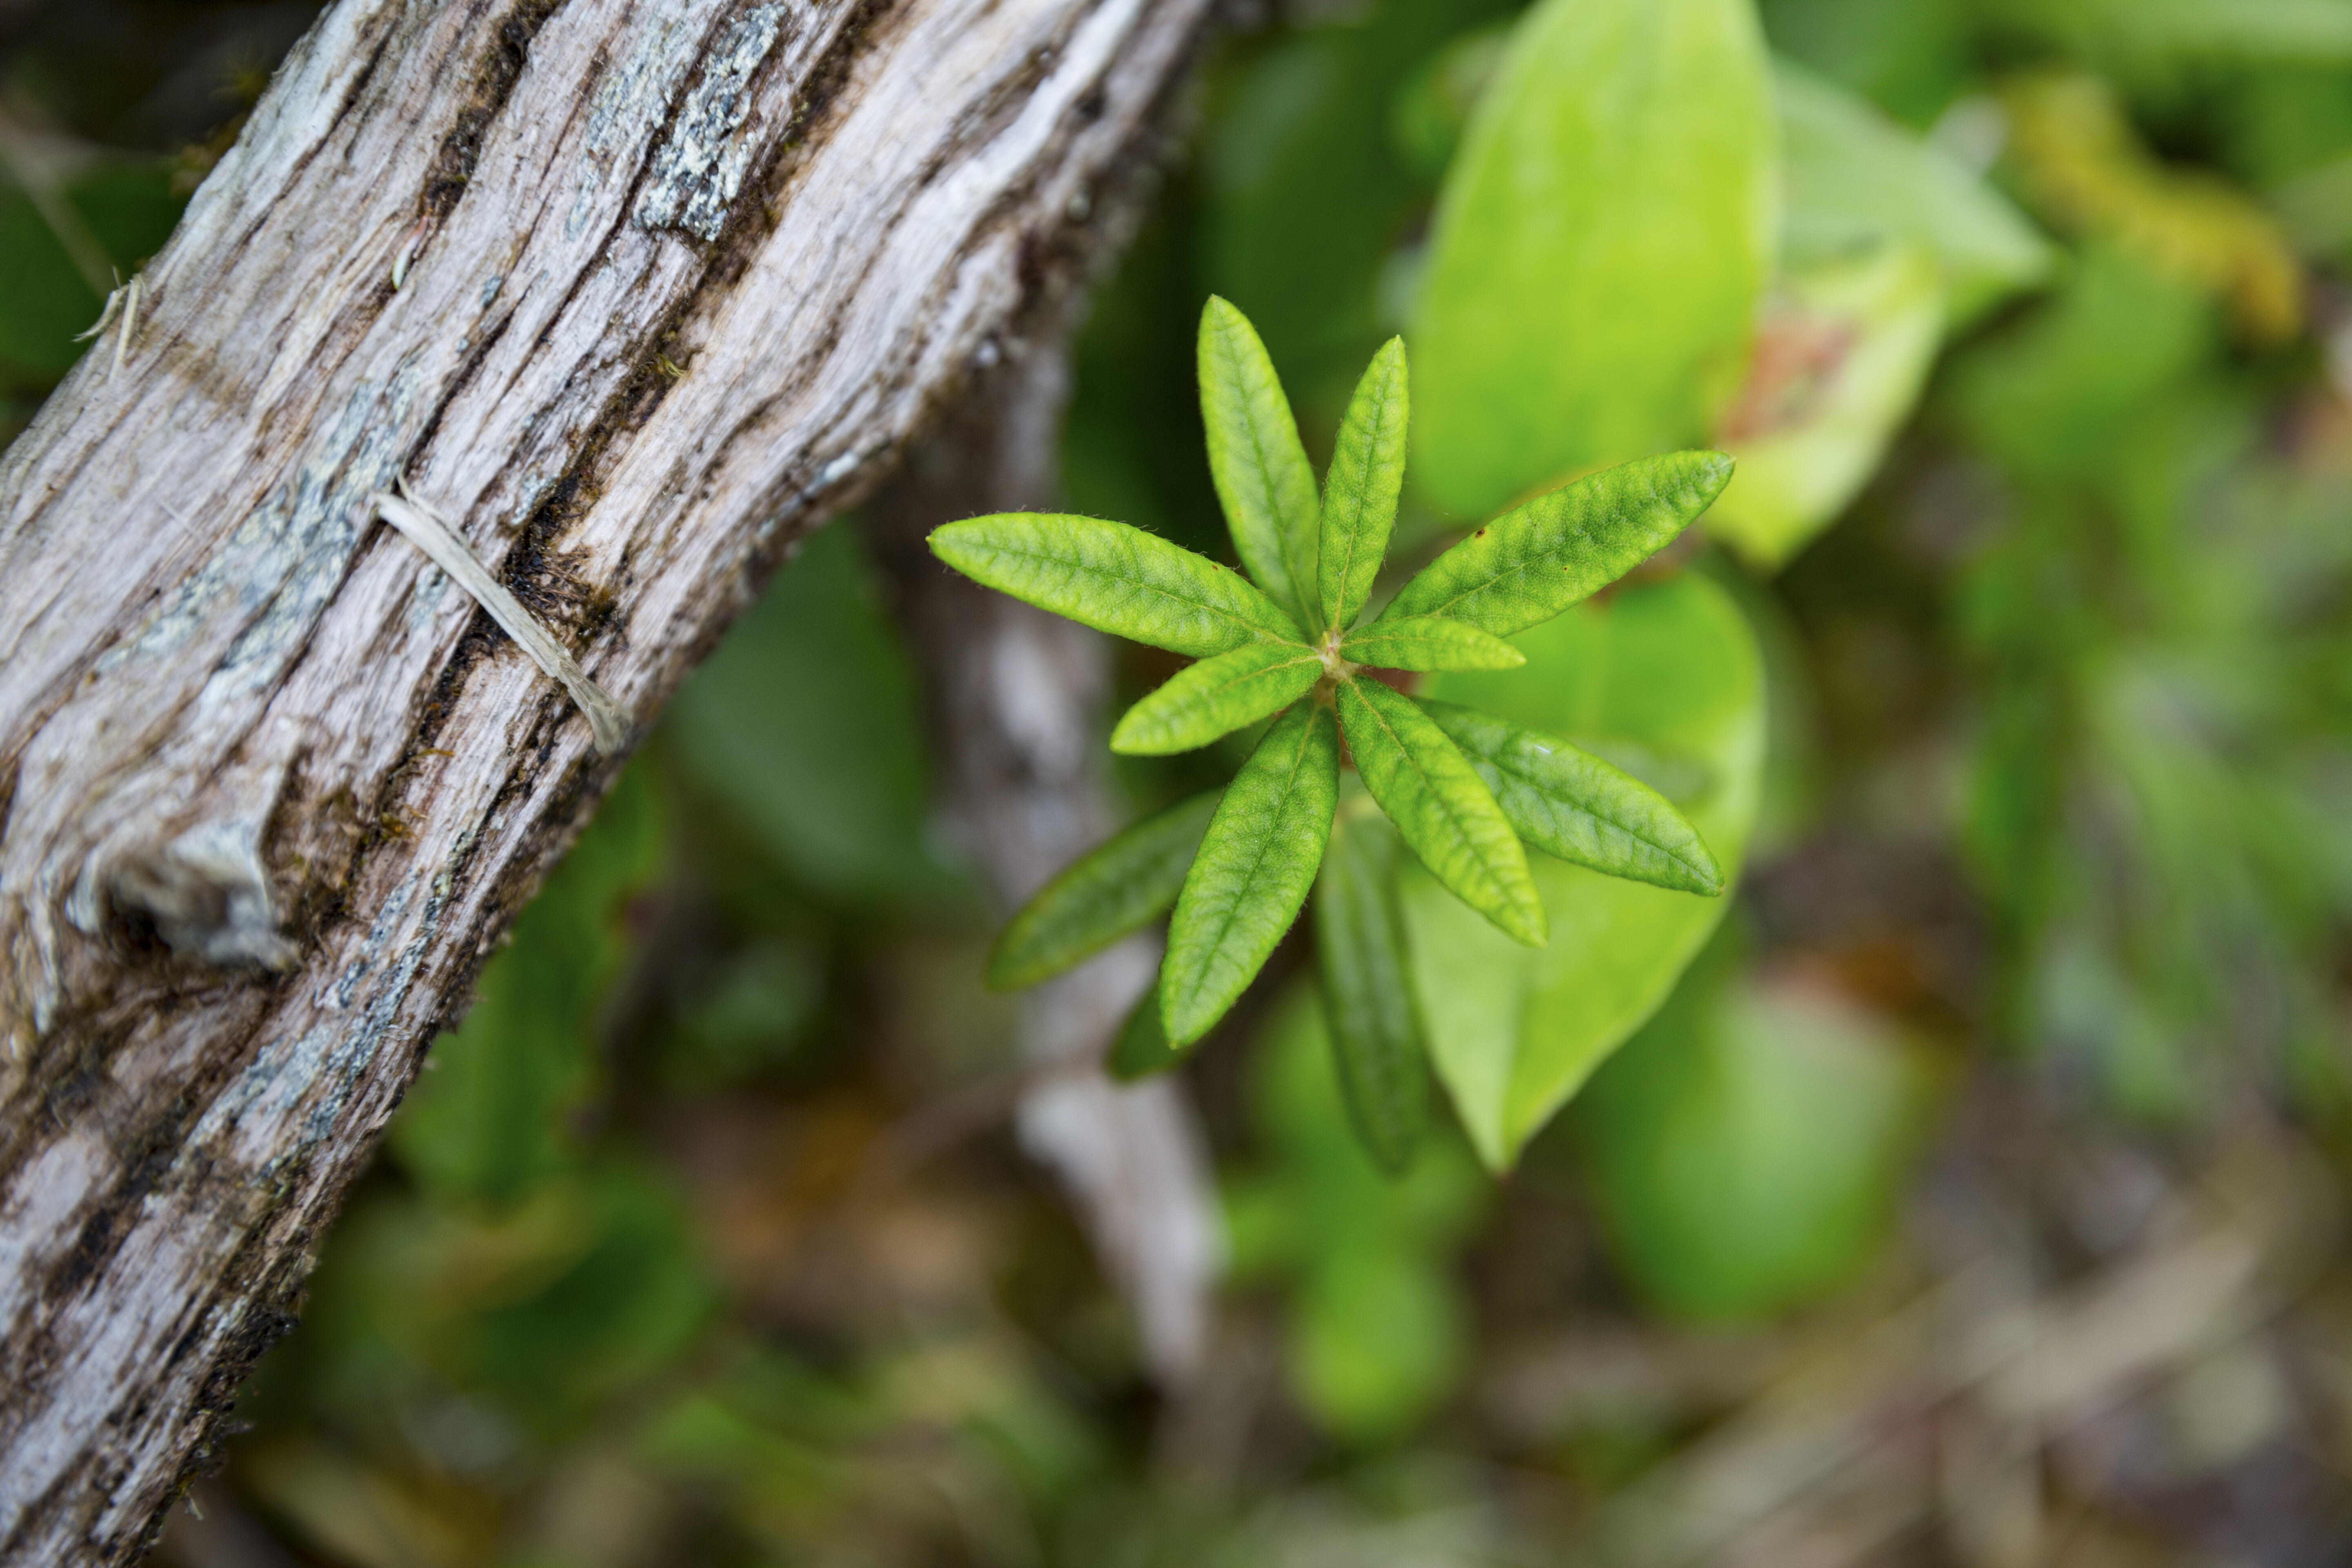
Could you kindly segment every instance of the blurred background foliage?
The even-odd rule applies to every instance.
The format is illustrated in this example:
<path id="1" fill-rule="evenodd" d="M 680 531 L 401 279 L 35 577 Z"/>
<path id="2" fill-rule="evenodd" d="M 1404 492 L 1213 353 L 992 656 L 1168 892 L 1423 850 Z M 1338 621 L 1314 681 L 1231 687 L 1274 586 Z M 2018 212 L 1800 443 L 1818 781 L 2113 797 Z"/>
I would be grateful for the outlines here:
<path id="1" fill-rule="evenodd" d="M 1296 952 L 1185 1070 L 1219 1164 L 1232 1253 L 1214 1358 L 1198 1387 L 1156 1390 L 1075 1224 L 1005 1131 L 1014 1011 L 977 984 L 992 914 L 938 811 L 919 677 L 854 524 L 812 537 L 679 701 L 482 978 L 327 1243 L 299 1331 L 260 1367 L 226 1467 L 165 1537 L 168 1562 L 267 1565 L 1673 1563 L 2326 1564 L 2352 1549 L 2352 1285 L 2332 1228 L 2345 1178 L 2352 784 L 2352 0 L 1297 0 L 1233 10 L 1187 108 L 1185 149 L 1080 337 L 1063 470 L 1070 505 L 1223 552 L 1192 400 L 1192 328 L 1205 293 L 1224 293 L 1260 325 L 1321 457 L 1355 372 L 1386 334 L 1408 331 L 1420 383 L 1405 562 L 1527 491 L 1661 446 L 1720 443 L 1742 468 L 1701 533 L 1612 596 L 1526 638 L 1528 670 L 1437 683 L 1598 749 L 1684 804 L 1742 887 L 1720 905 L 1546 866 L 1552 947 L 1522 954 L 1435 895 L 1407 894 L 1444 1115 L 1405 1175 L 1384 1178 L 1349 1136 Z M 0 0 L 0 434 L 30 417 L 115 284 L 156 247 L 311 8 L 189 0 Z M 1214 781 L 1183 761 L 1120 765 L 1138 811 Z M 1129 649 L 1128 695 L 1166 672 Z"/>

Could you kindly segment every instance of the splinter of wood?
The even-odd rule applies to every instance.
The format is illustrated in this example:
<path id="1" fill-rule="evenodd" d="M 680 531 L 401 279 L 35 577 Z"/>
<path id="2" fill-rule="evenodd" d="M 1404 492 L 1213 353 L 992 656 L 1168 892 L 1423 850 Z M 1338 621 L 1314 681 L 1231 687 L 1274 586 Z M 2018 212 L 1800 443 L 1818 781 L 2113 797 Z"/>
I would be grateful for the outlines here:
<path id="1" fill-rule="evenodd" d="M 399 496 L 380 492 L 371 498 L 370 507 L 466 591 L 550 677 L 562 685 L 588 720 L 595 746 L 607 755 L 622 749 L 630 728 L 625 710 L 584 674 L 563 646 L 501 585 L 445 520 L 409 494 L 404 479 Z"/>

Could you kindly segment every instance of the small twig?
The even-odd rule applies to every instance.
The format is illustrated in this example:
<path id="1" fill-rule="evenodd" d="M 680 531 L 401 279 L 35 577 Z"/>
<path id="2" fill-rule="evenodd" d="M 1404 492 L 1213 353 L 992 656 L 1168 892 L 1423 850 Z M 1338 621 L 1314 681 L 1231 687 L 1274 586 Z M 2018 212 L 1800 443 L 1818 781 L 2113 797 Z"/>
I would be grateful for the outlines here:
<path id="1" fill-rule="evenodd" d="M 106 293 L 100 316 L 90 327 L 74 336 L 72 341 L 78 342 L 89 342 L 101 335 L 114 321 L 121 308 L 124 288 L 116 273 L 116 286 Z"/>
<path id="2" fill-rule="evenodd" d="M 369 506 L 462 587 L 550 677 L 561 684 L 587 718 L 597 750 L 609 754 L 621 750 L 626 740 L 630 724 L 625 710 L 584 674 L 562 645 L 501 585 L 447 522 L 413 496 L 403 480 L 400 496 L 379 492 L 372 498 Z"/>
<path id="3" fill-rule="evenodd" d="M 143 284 L 143 273 L 133 276 L 123 290 L 123 303 L 111 374 L 120 372 L 124 363 L 135 326 Z"/>

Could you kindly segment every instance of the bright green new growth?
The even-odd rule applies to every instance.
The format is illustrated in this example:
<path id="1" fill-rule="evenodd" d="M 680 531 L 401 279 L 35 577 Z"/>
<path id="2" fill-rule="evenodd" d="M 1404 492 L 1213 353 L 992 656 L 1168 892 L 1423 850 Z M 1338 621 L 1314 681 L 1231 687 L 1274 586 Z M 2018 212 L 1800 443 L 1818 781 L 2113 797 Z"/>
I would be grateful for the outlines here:
<path id="1" fill-rule="evenodd" d="M 1319 509 L 1315 480 L 1286 396 L 1257 331 L 1239 310 L 1213 296 L 1203 312 L 1199 333 L 1199 374 L 1209 463 L 1213 483 L 1239 555 L 1251 578 L 1302 627 L 1310 626 L 1318 578 L 1317 550 Z"/>
<path id="2" fill-rule="evenodd" d="M 1349 635 L 1339 649 L 1343 658 L 1354 663 L 1379 668 L 1422 672 L 1511 669 L 1525 664 L 1526 655 L 1500 638 L 1465 623 L 1436 616 L 1415 616 L 1394 619 L 1385 618 Z"/>
<path id="3" fill-rule="evenodd" d="M 1598 472 L 1528 500 L 1472 533 L 1402 586 L 1377 618 L 1355 626 L 1381 575 L 1402 491 L 1409 432 L 1409 365 L 1402 340 L 1382 346 L 1353 392 L 1320 493 L 1279 380 L 1257 332 L 1234 306 L 1213 297 L 1200 323 L 1200 386 L 1211 473 L 1245 576 L 1140 530 L 1080 516 L 1003 513 L 944 526 L 930 535 L 934 553 L 973 579 L 1089 626 L 1199 658 L 1130 709 L 1110 738 L 1122 754 L 1171 755 L 1279 715 L 1230 785 L 1142 821 L 1068 868 L 1013 918 L 991 954 L 986 978 L 997 989 L 1034 984 L 1080 962 L 1175 905 L 1158 994 L 1122 1028 L 1110 1065 L 1124 1079 L 1173 1061 L 1217 1023 L 1255 979 L 1318 883 L 1317 936 L 1340 1079 L 1360 1135 L 1384 1168 L 1402 1169 L 1425 1116 L 1423 1037 L 1392 872 L 1399 838 L 1457 897 L 1517 942 L 1541 947 L 1549 926 L 1524 845 L 1609 874 L 1703 895 L 1721 892 L 1723 874 L 1695 828 L 1656 791 L 1569 743 L 1451 704 L 1417 702 L 1366 671 L 1509 671 L 1526 660 L 1506 639 L 1551 619 L 1653 555 L 1705 510 L 1730 479 L 1731 459 L 1714 451 L 1663 454 Z M 1365 791 L 1394 832 L 1360 797 L 1335 836 L 1343 735 Z"/>

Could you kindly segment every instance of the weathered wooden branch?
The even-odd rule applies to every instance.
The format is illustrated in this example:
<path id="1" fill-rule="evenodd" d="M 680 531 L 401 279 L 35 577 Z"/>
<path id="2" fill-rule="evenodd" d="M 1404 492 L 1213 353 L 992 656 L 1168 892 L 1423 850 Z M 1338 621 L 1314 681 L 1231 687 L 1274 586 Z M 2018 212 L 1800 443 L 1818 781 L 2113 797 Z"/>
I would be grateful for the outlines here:
<path id="1" fill-rule="evenodd" d="M 971 372 L 1003 356 L 1025 299 L 1083 258 L 1090 205 L 1131 165 L 1198 26 L 1207 0 L 341 0 L 298 48 L 142 282 L 120 373 L 107 349 L 81 363 L 0 464 L 0 1563 L 127 1561 L 207 1449 L 247 1367 L 286 1326 L 320 1229 L 479 963 L 612 775 L 572 701 L 365 503 L 399 479 L 446 517 L 641 726 L 797 533 L 867 486 Z"/>

